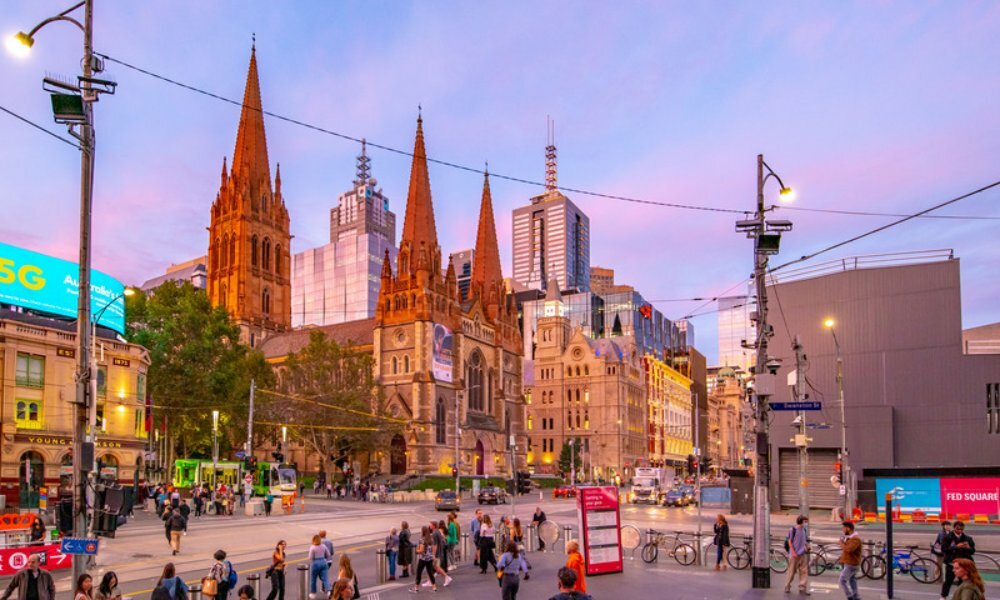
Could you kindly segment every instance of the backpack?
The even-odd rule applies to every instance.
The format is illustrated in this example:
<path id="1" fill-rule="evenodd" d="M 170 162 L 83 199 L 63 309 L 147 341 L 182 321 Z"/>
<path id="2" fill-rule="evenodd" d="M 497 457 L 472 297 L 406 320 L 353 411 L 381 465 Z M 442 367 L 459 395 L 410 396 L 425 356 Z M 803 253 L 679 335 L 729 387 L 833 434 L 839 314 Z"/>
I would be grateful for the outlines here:
<path id="1" fill-rule="evenodd" d="M 233 590 L 238 582 L 238 575 L 230 561 L 226 560 L 225 564 L 228 570 L 227 581 L 227 589 Z"/>
<path id="2" fill-rule="evenodd" d="M 930 548 L 931 553 L 936 556 L 943 556 L 943 546 L 942 542 L 944 537 L 943 532 L 939 532 L 936 537 Z"/>
<path id="3" fill-rule="evenodd" d="M 783 547 L 786 552 L 790 552 L 790 540 L 794 534 L 794 527 L 789 530 L 788 534 L 784 540 Z"/>

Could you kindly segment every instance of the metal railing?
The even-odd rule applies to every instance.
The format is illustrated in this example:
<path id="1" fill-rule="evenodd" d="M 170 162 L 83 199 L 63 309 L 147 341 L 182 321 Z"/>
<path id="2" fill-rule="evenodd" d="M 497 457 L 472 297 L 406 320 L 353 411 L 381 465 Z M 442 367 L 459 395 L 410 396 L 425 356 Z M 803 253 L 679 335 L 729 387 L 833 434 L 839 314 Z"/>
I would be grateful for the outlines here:
<path id="1" fill-rule="evenodd" d="M 920 263 L 941 262 L 954 259 L 954 249 L 935 249 L 915 251 L 859 255 L 826 261 L 795 268 L 791 268 L 767 275 L 768 285 L 783 283 L 816 277 L 833 273 L 873 268 L 910 265 Z"/>

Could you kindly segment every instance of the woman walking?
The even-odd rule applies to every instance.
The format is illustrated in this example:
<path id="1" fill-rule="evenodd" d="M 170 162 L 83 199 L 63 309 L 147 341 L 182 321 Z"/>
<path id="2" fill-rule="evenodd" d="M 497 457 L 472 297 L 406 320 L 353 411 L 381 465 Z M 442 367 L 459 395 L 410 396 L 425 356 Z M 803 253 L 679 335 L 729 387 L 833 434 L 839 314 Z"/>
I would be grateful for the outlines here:
<path id="1" fill-rule="evenodd" d="M 284 600 L 285 584 L 285 575 L 286 559 L 285 550 L 288 544 L 283 540 L 279 540 L 272 555 L 272 564 L 267 571 L 271 581 L 271 589 L 266 600 Z"/>
<path id="2" fill-rule="evenodd" d="M 525 547 L 523 542 L 524 538 L 524 532 L 519 518 L 514 517 L 512 523 L 511 533 L 512 539 L 517 546 L 519 552 L 526 566 L 526 570 L 524 576 L 524 580 L 529 580 L 531 566 L 527 559 L 525 551 Z"/>
<path id="3" fill-rule="evenodd" d="M 399 536 L 396 529 L 392 528 L 385 540 L 385 548 L 389 574 L 388 580 L 392 581 L 396 580 L 396 563 L 399 547 Z"/>
<path id="4" fill-rule="evenodd" d="M 566 543 L 567 561 L 565 566 L 575 572 L 577 576 L 573 590 L 586 595 L 586 582 L 585 575 L 586 567 L 584 559 L 579 550 L 579 543 L 575 540 L 570 540 Z"/>
<path id="5" fill-rule="evenodd" d="M 310 594 L 316 594 L 317 590 L 317 579 L 321 580 L 323 593 L 329 593 L 330 589 L 329 572 L 329 563 L 331 556 L 328 548 L 322 544 L 322 538 L 318 535 L 312 536 L 312 545 L 309 550 L 308 555 L 310 566 Z"/>
<path id="6" fill-rule="evenodd" d="M 351 597 L 349 598 L 356 599 L 360 598 L 359 586 L 356 573 L 354 571 L 349 556 L 346 554 L 342 554 L 339 561 L 339 565 L 338 580 L 346 580 L 350 582 L 353 591 Z"/>
<path id="7" fill-rule="evenodd" d="M 520 551 L 517 543 L 512 540 L 507 544 L 505 553 L 501 557 L 497 565 L 502 573 L 500 584 L 502 595 L 502 600 L 516 600 L 519 587 L 521 573 L 527 574 L 528 569 L 528 565 Z"/>
<path id="8" fill-rule="evenodd" d="M 728 522 L 723 514 L 718 514 L 716 521 L 713 527 L 714 531 L 714 537 L 713 542 L 716 546 L 716 561 L 715 570 L 726 570 L 727 566 L 723 559 L 727 548 L 731 545 Z"/>
<path id="9" fill-rule="evenodd" d="M 399 552 L 397 562 L 402 569 L 401 578 L 409 578 L 412 552 L 411 533 L 407 522 L 403 520 L 399 534 Z"/>
<path id="10" fill-rule="evenodd" d="M 434 568 L 436 573 L 444 578 L 443 586 L 447 587 L 451 583 L 452 579 L 447 573 L 447 550 L 446 545 L 447 539 L 445 533 L 444 520 L 437 523 L 431 522 L 430 526 L 433 541 L 436 550 L 434 564 Z"/>
<path id="11" fill-rule="evenodd" d="M 495 529 L 492 524 L 492 521 L 489 515 L 483 515 L 480 530 L 479 554 L 481 574 L 485 574 L 487 565 L 492 565 L 495 573 L 497 570 L 497 564 L 494 551 L 495 547 Z"/>
<path id="12" fill-rule="evenodd" d="M 422 574 L 426 569 L 433 591 L 437 592 L 437 587 L 434 572 L 434 559 L 436 550 L 428 527 L 424 526 L 421 530 L 421 537 L 416 549 L 418 561 L 416 571 L 415 585 L 409 590 L 414 593 L 418 593 L 420 589 L 420 582 Z"/>
<path id="13" fill-rule="evenodd" d="M 985 587 L 982 579 L 975 564 L 971 559 L 965 558 L 960 558 L 953 561 L 952 567 L 956 577 L 961 581 L 961 584 L 956 590 L 952 600 L 984 600 Z"/>
<path id="14" fill-rule="evenodd" d="M 189 591 L 188 587 L 182 578 L 176 576 L 176 571 L 173 563 L 167 563 L 164 567 L 161 576 L 157 582 L 155 588 L 163 587 L 169 595 L 169 600 L 179 600 L 189 597 Z"/>
<path id="15" fill-rule="evenodd" d="M 118 579 L 114 572 L 109 571 L 105 573 L 94 596 L 95 600 L 121 600 L 122 595 L 118 587 Z"/>
<path id="16" fill-rule="evenodd" d="M 80 575 L 77 581 L 74 596 L 74 600 L 92 600 L 93 598 L 92 592 L 93 582 L 91 575 L 85 573 Z"/>
<path id="17" fill-rule="evenodd" d="M 458 559 L 456 555 L 456 549 L 458 545 L 459 537 L 459 527 L 456 513 L 450 512 L 448 516 L 447 533 L 447 548 L 449 555 L 449 571 L 457 569 Z"/>

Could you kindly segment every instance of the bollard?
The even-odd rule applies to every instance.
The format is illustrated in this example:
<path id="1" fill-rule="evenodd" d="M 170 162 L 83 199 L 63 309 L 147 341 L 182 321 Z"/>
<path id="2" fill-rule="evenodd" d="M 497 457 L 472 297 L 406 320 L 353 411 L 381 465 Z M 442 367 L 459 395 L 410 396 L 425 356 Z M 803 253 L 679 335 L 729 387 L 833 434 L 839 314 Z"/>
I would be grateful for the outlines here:
<path id="1" fill-rule="evenodd" d="M 528 526 L 525 549 L 528 552 L 533 552 L 535 549 L 535 543 L 536 527 L 534 523 L 533 523 Z"/>
<path id="2" fill-rule="evenodd" d="M 254 598 L 260 598 L 260 573 L 253 573 L 246 578 L 248 582 L 252 587 L 254 591 Z"/>
<path id="3" fill-rule="evenodd" d="M 571 539 L 571 535 L 572 529 L 570 525 L 563 525 L 563 545 L 564 551 L 567 544 Z"/>
<path id="4" fill-rule="evenodd" d="M 308 600 L 309 594 L 309 583 L 308 581 L 309 567 L 305 565 L 300 565 L 296 568 L 299 574 L 299 585 L 300 589 L 299 596 L 299 600 Z"/>
<path id="5" fill-rule="evenodd" d="M 469 546 L 469 533 L 462 533 L 461 551 L 461 555 L 460 560 L 465 562 L 470 557 Z"/>
<path id="6" fill-rule="evenodd" d="M 655 531 L 651 528 L 646 530 L 646 544 L 649 544 L 653 542 L 655 537 Z"/>
<path id="7" fill-rule="evenodd" d="M 202 586 L 200 583 L 196 583 L 189 586 L 190 600 L 202 600 Z"/>
<path id="8" fill-rule="evenodd" d="M 387 568 L 386 551 L 383 549 L 376 549 L 376 582 L 380 585 L 386 583 L 387 579 Z"/>
<path id="9" fill-rule="evenodd" d="M 695 548 L 696 554 L 696 558 L 695 565 L 700 566 L 703 564 L 703 555 L 704 549 L 702 546 L 702 540 L 703 534 L 699 531 L 695 533 L 696 541 Z"/>

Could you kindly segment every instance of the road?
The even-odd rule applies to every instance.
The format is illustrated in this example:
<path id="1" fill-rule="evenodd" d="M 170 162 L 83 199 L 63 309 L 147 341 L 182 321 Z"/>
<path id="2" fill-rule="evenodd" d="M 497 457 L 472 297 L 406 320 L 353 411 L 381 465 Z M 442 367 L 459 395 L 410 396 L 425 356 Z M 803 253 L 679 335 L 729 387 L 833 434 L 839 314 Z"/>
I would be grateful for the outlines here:
<path id="1" fill-rule="evenodd" d="M 120 530 L 117 538 L 103 540 L 98 561 L 97 577 L 109 570 L 117 572 L 123 592 L 137 600 L 147 599 L 165 564 L 172 561 L 185 581 L 194 582 L 206 574 L 213 561 L 211 557 L 216 550 L 224 549 L 240 574 L 240 586 L 253 574 L 261 575 L 270 563 L 270 555 L 279 538 L 288 542 L 288 599 L 298 598 L 299 578 L 296 567 L 304 563 L 311 536 L 323 528 L 336 546 L 337 555 L 346 552 L 352 559 L 364 593 L 378 593 L 382 598 L 393 597 L 405 586 L 397 581 L 376 588 L 375 555 L 389 529 L 407 520 L 412 528 L 443 518 L 446 513 L 434 511 L 432 503 L 370 504 L 347 500 L 330 500 L 309 495 L 304 513 L 263 517 L 207 517 L 192 519 L 179 556 L 172 556 L 160 521 L 143 511 L 136 511 L 136 518 Z M 695 531 L 698 523 L 696 508 L 669 508 L 625 505 L 621 510 L 623 524 L 648 529 Z M 540 505 L 550 520 L 575 527 L 576 509 L 574 500 L 541 500 L 536 497 L 518 497 L 515 515 L 528 524 L 535 507 Z M 666 564 L 663 558 L 653 566 L 643 564 L 635 551 L 634 560 L 627 560 L 626 575 L 640 573 L 651 581 L 679 573 L 680 565 Z M 749 587 L 749 573 L 729 573 L 720 579 L 713 574 L 705 583 L 727 581 L 726 594 Z M 835 539 L 840 528 L 815 514 L 811 524 L 812 537 Z M 933 529 L 903 531 L 896 535 L 899 544 L 928 544 L 933 537 Z M 1000 532 L 972 528 L 969 532 L 978 539 L 981 548 L 1000 549 Z M 752 526 L 750 516 L 737 515 L 729 517 L 733 534 L 749 533 Z M 772 533 L 782 536 L 795 518 L 790 515 L 772 515 Z M 881 538 L 880 526 L 863 526 L 862 537 Z M 710 534 L 714 514 L 706 509 L 702 517 L 702 529 Z M 57 588 L 62 592 L 71 587 L 66 571 L 57 577 Z M 511 514 L 510 506 L 483 507 L 491 515 Z M 469 528 L 472 507 L 466 505 L 460 516 L 464 530 Z M 704 580 L 698 569 L 691 567 L 684 571 L 696 582 Z M 457 590 L 469 586 L 463 567 Z M 919 586 L 913 592 L 930 589 L 906 580 L 901 585 Z M 835 586 L 834 577 L 827 575 L 819 579 Z M 266 593 L 270 584 L 264 579 L 260 586 Z M 560 553 L 546 553 L 545 557 L 556 557 Z M 717 598 L 742 596 L 708 595 Z M 629 585 L 637 579 L 630 576 Z"/>

